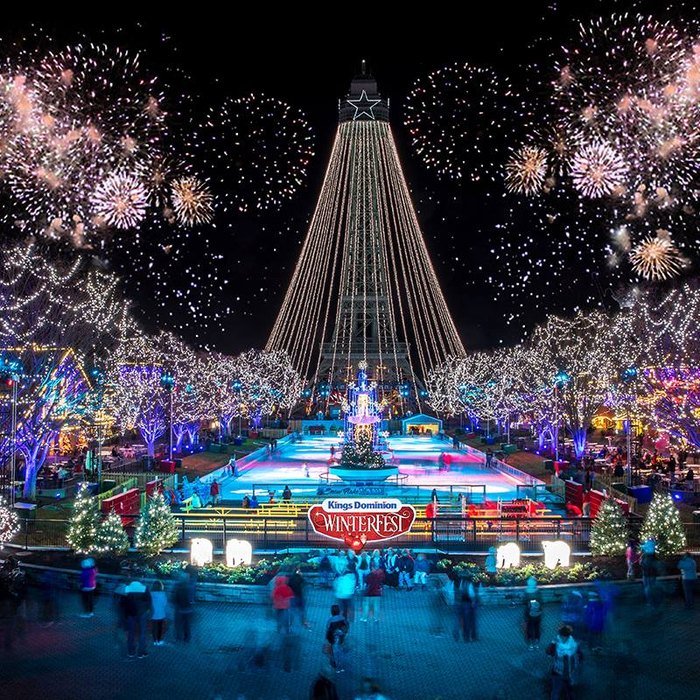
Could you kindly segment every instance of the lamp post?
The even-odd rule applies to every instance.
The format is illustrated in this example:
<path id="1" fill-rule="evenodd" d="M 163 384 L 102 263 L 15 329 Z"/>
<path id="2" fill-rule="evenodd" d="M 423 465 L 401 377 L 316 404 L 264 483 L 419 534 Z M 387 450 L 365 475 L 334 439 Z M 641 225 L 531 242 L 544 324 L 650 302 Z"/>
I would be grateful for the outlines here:
<path id="1" fill-rule="evenodd" d="M 173 461 L 173 391 L 175 388 L 175 375 L 170 371 L 165 371 L 161 376 L 161 384 L 169 394 L 169 461 Z"/>
<path id="2" fill-rule="evenodd" d="M 93 368 L 90 373 L 93 379 L 95 387 L 95 398 L 92 410 L 94 418 L 94 423 L 96 430 L 96 436 L 98 445 L 98 449 L 96 457 L 96 463 L 97 483 L 101 485 L 102 465 L 102 450 L 104 439 L 104 418 L 102 411 L 104 396 L 104 388 L 105 374 L 98 368 Z"/>
<path id="3" fill-rule="evenodd" d="M 559 391 L 570 379 L 569 375 L 563 370 L 559 370 L 555 376 L 554 385 L 554 390 L 555 404 L 554 409 L 555 417 L 555 430 L 554 441 L 555 462 L 559 462 L 559 407 L 558 405 Z"/>
<path id="4" fill-rule="evenodd" d="M 626 436 L 626 458 L 627 480 L 627 486 L 632 486 L 632 469 L 631 465 L 632 433 L 630 406 L 631 396 L 625 396 L 626 412 L 625 430 Z M 638 371 L 636 367 L 631 366 L 622 371 L 621 377 L 622 381 L 627 386 L 637 379 Z"/>
<path id="5" fill-rule="evenodd" d="M 0 372 L 11 386 L 12 393 L 11 404 L 11 424 L 10 447 L 10 505 L 13 509 L 16 499 L 15 495 L 17 432 L 17 408 L 19 383 L 23 374 L 23 367 L 20 359 L 3 357 L 0 363 Z"/>
<path id="6" fill-rule="evenodd" d="M 240 401 L 240 397 L 242 389 L 242 383 L 240 379 L 237 378 L 233 380 L 232 385 L 233 390 L 236 392 L 239 398 L 238 405 L 238 417 L 239 421 L 238 438 L 242 437 L 242 415 Z"/>

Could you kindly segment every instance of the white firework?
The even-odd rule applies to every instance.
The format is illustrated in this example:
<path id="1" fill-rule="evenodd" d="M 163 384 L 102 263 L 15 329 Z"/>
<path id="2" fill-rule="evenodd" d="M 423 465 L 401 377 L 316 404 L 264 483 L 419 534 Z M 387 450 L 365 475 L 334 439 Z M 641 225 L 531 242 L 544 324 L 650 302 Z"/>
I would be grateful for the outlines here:
<path id="1" fill-rule="evenodd" d="M 512 153 L 505 166 L 506 173 L 505 178 L 506 188 L 511 192 L 519 194 L 534 195 L 542 191 L 547 176 L 548 162 L 547 152 L 539 147 L 526 145 L 521 147 Z"/>
<path id="2" fill-rule="evenodd" d="M 582 195 L 591 198 L 598 198 L 623 192 L 628 172 L 628 168 L 622 156 L 608 144 L 600 141 L 587 144 L 580 148 L 574 156 L 571 165 L 571 175 L 574 186 Z"/>
<path id="3" fill-rule="evenodd" d="M 213 215 L 213 197 L 206 183 L 196 177 L 188 176 L 174 181 L 171 190 L 171 196 L 173 209 L 179 223 L 186 226 L 210 222 Z"/>
<path id="4" fill-rule="evenodd" d="M 630 262 L 635 273 L 648 280 L 663 280 L 671 278 L 679 274 L 687 265 L 687 261 L 673 243 L 668 232 L 660 229 L 655 237 L 649 237 L 637 245 L 630 253 Z"/>
<path id="5" fill-rule="evenodd" d="M 137 176 L 128 172 L 117 172 L 104 180 L 97 188 L 91 198 L 93 211 L 100 221 L 120 229 L 127 229 L 135 227 L 145 218 L 148 206 L 148 192 Z"/>

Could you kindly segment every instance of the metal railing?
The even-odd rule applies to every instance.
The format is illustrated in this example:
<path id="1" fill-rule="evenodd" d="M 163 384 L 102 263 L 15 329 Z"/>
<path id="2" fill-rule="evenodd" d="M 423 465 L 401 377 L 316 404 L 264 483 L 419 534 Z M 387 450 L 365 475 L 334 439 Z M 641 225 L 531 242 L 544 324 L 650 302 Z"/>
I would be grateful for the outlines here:
<path id="1" fill-rule="evenodd" d="M 136 487 L 138 482 L 134 476 L 126 479 L 112 488 L 97 495 L 98 503 L 100 504 L 105 500 L 113 496 L 121 494 Z"/>

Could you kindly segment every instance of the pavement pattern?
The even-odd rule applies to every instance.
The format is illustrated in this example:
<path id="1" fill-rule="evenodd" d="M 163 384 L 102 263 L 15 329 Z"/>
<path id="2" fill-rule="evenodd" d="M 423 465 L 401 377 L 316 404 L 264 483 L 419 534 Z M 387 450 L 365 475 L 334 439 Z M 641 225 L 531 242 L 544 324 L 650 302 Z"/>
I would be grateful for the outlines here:
<path id="1" fill-rule="evenodd" d="M 341 700 L 356 698 L 364 676 L 377 680 L 387 698 L 395 700 L 535 699 L 549 697 L 550 660 L 543 651 L 559 624 L 559 606 L 545 604 L 541 649 L 528 650 L 523 637 L 523 608 L 482 606 L 478 611 L 478 642 L 454 641 L 452 611 L 430 587 L 424 591 L 385 591 L 380 622 L 361 622 L 356 613 L 347 640 L 345 673 L 333 673 L 322 650 L 325 624 L 333 598 L 331 590 L 308 587 L 307 606 L 309 629 L 296 625 L 290 635 L 278 635 L 272 611 L 261 605 L 197 603 L 192 642 L 175 642 L 172 624 L 166 634 L 167 646 L 150 648 L 145 659 L 127 659 L 124 634 L 118 629 L 110 596 L 99 597 L 94 618 L 82 619 L 77 595 L 65 592 L 60 599 L 58 622 L 47 626 L 41 622 L 37 592 L 28 599 L 24 627 L 10 651 L 0 649 L 0 697 L 24 700 L 99 698 L 119 700 L 197 698 L 208 700 L 307 700 L 313 679 L 324 671 L 335 680 Z M 603 640 L 601 652 L 593 654 L 584 646 L 583 673 L 574 695 L 578 699 L 700 698 L 697 632 L 699 606 L 688 612 L 675 592 L 657 608 L 645 607 L 639 589 L 639 601 L 621 601 Z"/>

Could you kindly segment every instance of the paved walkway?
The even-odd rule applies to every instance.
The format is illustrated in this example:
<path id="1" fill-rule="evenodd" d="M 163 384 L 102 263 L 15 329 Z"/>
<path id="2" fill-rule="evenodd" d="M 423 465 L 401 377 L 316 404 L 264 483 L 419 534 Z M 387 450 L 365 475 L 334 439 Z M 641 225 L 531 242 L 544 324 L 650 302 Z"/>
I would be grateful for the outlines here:
<path id="1" fill-rule="evenodd" d="M 150 649 L 147 659 L 127 660 L 123 637 L 116 632 L 110 599 L 99 599 L 94 619 L 80 619 L 76 594 L 65 594 L 61 602 L 61 620 L 46 629 L 37 622 L 37 602 L 29 601 L 26 630 L 11 652 L 0 651 L 0 685 L 3 697 L 57 700 L 83 698 L 136 699 L 307 700 L 312 679 L 326 665 L 322 650 L 323 629 L 333 595 L 327 590 L 309 590 L 310 630 L 300 629 L 285 638 L 277 637 L 269 610 L 257 605 L 198 604 L 192 643 L 175 643 L 168 630 L 169 646 Z M 400 592 L 389 589 L 384 597 L 381 623 L 353 621 L 349 635 L 346 673 L 335 675 L 341 700 L 354 698 L 365 674 L 379 679 L 386 695 L 394 700 L 452 700 L 504 698 L 517 699 L 546 698 L 549 661 L 543 651 L 527 651 L 523 640 L 521 608 L 480 608 L 478 624 L 479 642 L 455 642 L 451 635 L 452 613 L 431 591 Z M 678 598 L 668 599 L 658 611 L 624 602 L 618 611 L 617 619 L 604 642 L 603 654 L 586 654 L 585 671 L 576 698 L 642 698 L 700 697 L 697 633 L 698 609 L 687 614 Z M 545 607 L 542 646 L 553 637 L 558 619 L 558 607 Z"/>

